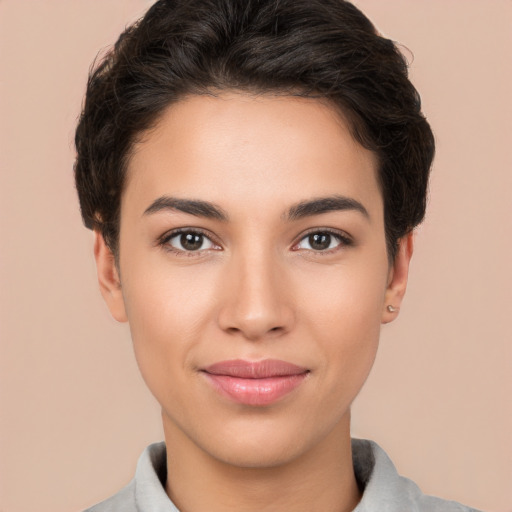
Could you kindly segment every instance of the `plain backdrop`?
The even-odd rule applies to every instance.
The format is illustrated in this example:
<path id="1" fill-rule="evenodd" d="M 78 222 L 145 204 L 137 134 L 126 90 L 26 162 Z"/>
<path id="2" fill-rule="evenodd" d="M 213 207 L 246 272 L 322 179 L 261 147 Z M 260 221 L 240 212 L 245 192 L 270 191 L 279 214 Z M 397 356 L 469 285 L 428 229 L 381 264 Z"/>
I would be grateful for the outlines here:
<path id="1" fill-rule="evenodd" d="M 114 493 L 132 477 L 137 458 L 146 444 L 162 439 L 159 408 L 145 387 L 136 367 L 127 326 L 112 321 L 98 291 L 92 249 L 92 234 L 82 226 L 73 181 L 73 133 L 84 91 L 88 68 L 99 50 L 113 43 L 124 26 L 140 16 L 152 2 L 140 0 L 0 0 L 0 512 L 50 512 L 78 511 Z M 426 221 L 418 231 L 408 293 L 398 321 L 383 328 L 381 346 L 374 370 L 353 408 L 353 436 L 375 439 L 391 456 L 400 472 L 416 481 L 424 491 L 493 512 L 512 511 L 512 335 L 512 150 L 512 2 L 508 0 L 359 0 L 355 3 L 373 20 L 382 33 L 402 43 L 411 63 L 411 77 L 422 95 L 425 112 L 435 132 L 438 150 L 432 177 L 430 205 Z"/>

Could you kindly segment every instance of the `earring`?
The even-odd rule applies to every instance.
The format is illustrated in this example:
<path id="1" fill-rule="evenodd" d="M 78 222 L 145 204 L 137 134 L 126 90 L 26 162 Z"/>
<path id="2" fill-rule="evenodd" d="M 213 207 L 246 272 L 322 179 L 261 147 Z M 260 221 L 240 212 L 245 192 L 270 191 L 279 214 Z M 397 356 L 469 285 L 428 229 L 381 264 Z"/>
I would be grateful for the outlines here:
<path id="1" fill-rule="evenodd" d="M 393 313 L 399 311 L 400 308 L 399 307 L 395 307 L 391 305 L 388 305 L 387 308 L 388 312 Z"/>

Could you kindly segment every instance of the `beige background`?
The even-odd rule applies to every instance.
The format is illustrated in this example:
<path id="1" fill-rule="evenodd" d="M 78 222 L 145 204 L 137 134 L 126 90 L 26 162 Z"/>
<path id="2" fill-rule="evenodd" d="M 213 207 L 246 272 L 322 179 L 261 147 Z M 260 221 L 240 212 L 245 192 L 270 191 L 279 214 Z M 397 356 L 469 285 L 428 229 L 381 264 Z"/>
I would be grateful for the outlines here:
<path id="1" fill-rule="evenodd" d="M 79 510 L 110 495 L 131 478 L 137 457 L 145 445 L 162 437 L 158 407 L 138 376 L 126 327 L 111 320 L 97 290 L 90 232 L 82 227 L 72 178 L 73 130 L 85 84 L 87 70 L 97 51 L 113 42 L 124 25 L 141 15 L 151 2 L 140 0 L 0 0 L 0 512 L 59 512 Z M 512 211 L 510 197 L 512 190 L 512 2 L 508 0 L 361 0 L 357 2 L 383 33 L 407 45 L 415 54 L 411 75 L 424 100 L 424 109 L 437 135 L 438 152 L 434 170 L 428 219 L 419 231 L 408 296 L 398 321 L 384 328 L 381 349 L 372 375 L 354 406 L 353 435 L 377 440 L 392 456 L 400 472 L 417 481 L 423 490 L 494 512 L 512 511 L 512 364 L 510 319 L 512 315 Z"/>

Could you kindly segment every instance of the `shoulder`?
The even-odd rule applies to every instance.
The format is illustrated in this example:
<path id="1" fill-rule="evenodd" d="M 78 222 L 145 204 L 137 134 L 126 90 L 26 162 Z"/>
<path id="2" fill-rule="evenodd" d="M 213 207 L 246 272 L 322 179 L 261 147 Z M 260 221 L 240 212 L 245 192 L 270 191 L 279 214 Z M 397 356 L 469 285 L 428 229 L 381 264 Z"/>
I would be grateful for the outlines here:
<path id="1" fill-rule="evenodd" d="M 177 512 L 175 508 L 165 493 L 164 485 L 166 478 L 166 453 L 165 444 L 163 442 L 153 444 L 147 447 L 139 458 L 134 478 L 127 486 L 111 497 L 89 508 L 83 512 L 138 512 L 142 510 Z"/>
<path id="2" fill-rule="evenodd" d="M 437 497 L 425 495 L 413 481 L 398 474 L 397 470 L 385 452 L 373 441 L 353 439 L 352 445 L 355 473 L 359 483 L 364 490 L 362 500 L 353 512 L 402 512 L 406 510 L 410 512 L 478 512 L 477 510 L 453 501 L 445 500 Z"/>
<path id="3" fill-rule="evenodd" d="M 107 499 L 85 510 L 84 512 L 117 512 L 121 511 L 126 512 L 138 512 L 135 497 L 135 482 L 132 480 L 129 484 L 114 495 Z"/>

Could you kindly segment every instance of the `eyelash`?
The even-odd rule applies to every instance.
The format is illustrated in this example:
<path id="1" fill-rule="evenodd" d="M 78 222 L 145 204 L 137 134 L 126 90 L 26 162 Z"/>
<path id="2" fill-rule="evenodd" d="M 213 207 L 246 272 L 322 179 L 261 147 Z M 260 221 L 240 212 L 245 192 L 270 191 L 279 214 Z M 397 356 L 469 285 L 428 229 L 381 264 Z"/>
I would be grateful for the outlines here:
<path id="1" fill-rule="evenodd" d="M 163 249 L 180 257 L 196 257 L 201 254 L 205 250 L 188 251 L 177 249 L 171 246 L 168 241 L 175 237 L 184 234 L 200 235 L 207 239 L 214 245 L 219 246 L 218 244 L 209 233 L 198 228 L 179 228 L 165 234 L 159 238 L 158 243 Z"/>
<path id="2" fill-rule="evenodd" d="M 181 257 L 197 257 L 207 249 L 192 251 L 188 251 L 174 248 L 168 243 L 171 239 L 180 235 L 185 234 L 200 235 L 204 237 L 216 246 L 220 246 L 209 233 L 198 228 L 179 228 L 165 234 L 158 239 L 158 245 L 167 251 Z M 354 245 L 353 239 L 345 233 L 327 228 L 322 229 L 316 228 L 303 234 L 297 242 L 292 245 L 292 250 L 297 251 L 301 250 L 293 248 L 297 246 L 305 239 L 310 236 L 316 234 L 326 234 L 331 236 L 338 240 L 339 244 L 334 248 L 323 250 L 311 250 L 314 254 L 320 256 L 329 255 L 341 249 L 339 247 L 349 247 Z"/>
<path id="3" fill-rule="evenodd" d="M 311 249 L 310 251 L 314 253 L 315 255 L 324 256 L 330 255 L 338 251 L 343 247 L 350 247 L 354 245 L 354 241 L 349 235 L 344 232 L 339 231 L 327 228 L 315 228 L 301 235 L 301 237 L 298 242 L 293 245 L 293 248 L 297 246 L 305 239 L 311 236 L 316 234 L 329 235 L 334 238 L 340 243 L 333 248 L 324 250 L 316 250 Z M 301 249 L 299 249 L 292 249 L 297 251 Z"/>

